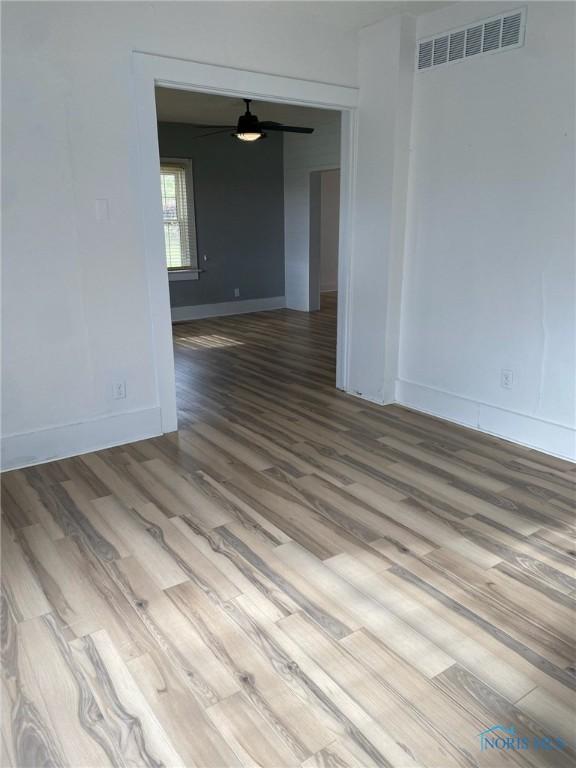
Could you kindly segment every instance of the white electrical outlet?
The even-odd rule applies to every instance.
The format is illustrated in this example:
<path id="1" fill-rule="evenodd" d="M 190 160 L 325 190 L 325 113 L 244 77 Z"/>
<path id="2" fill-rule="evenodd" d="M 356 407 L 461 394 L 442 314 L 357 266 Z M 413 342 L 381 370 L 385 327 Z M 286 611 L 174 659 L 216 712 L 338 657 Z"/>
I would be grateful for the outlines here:
<path id="1" fill-rule="evenodd" d="M 240 295 L 240 290 L 239 288 L 235 288 L 234 291 L 234 297 L 239 297 Z"/>
<path id="2" fill-rule="evenodd" d="M 514 377 L 513 371 L 509 369 L 501 369 L 501 387 L 508 389 L 510 389 L 513 387 Z"/>
<path id="3" fill-rule="evenodd" d="M 113 399 L 126 399 L 126 381 L 121 381 L 114 383 L 113 388 Z"/>

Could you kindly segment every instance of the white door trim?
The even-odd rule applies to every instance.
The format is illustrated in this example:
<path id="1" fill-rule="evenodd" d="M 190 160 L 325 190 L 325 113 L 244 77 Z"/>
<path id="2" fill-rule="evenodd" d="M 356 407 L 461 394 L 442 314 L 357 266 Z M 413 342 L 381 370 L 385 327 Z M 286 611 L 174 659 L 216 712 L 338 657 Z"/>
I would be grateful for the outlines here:
<path id="1" fill-rule="evenodd" d="M 354 257 L 354 214 L 357 168 L 358 114 L 357 109 L 342 110 L 341 126 L 340 199 L 338 270 L 337 340 L 336 361 L 336 387 L 347 392 L 349 388 L 350 329 L 352 285 L 352 261 Z"/>
<path id="2" fill-rule="evenodd" d="M 141 246 L 145 255 L 150 311 L 151 334 L 158 402 L 161 412 L 161 427 L 163 433 L 177 430 L 177 414 L 168 276 L 165 264 L 160 191 L 158 171 L 160 161 L 154 88 L 158 85 L 185 90 L 200 91 L 242 98 L 248 98 L 338 110 L 342 111 L 341 164 L 341 193 L 338 329 L 336 387 L 347 390 L 348 369 L 349 301 L 350 291 L 349 280 L 353 241 L 352 226 L 357 133 L 356 126 L 357 88 L 349 87 L 230 68 L 135 51 L 132 55 L 137 118 L 138 152 L 138 187 L 140 194 L 141 230 L 142 234 Z"/>

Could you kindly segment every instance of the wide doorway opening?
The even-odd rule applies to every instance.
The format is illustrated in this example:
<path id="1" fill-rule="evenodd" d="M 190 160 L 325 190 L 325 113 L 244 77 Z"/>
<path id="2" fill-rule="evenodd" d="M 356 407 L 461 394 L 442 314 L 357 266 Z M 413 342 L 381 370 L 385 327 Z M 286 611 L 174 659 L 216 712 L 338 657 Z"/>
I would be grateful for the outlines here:
<path id="1" fill-rule="evenodd" d="M 304 388 L 336 387 L 341 114 L 337 111 L 161 87 L 155 87 L 159 157 L 158 181 L 162 200 L 162 221 L 173 333 L 178 424 L 181 428 L 198 421 L 200 412 L 222 416 L 223 404 L 250 396 L 267 396 L 295 385 Z M 263 135 L 239 135 L 241 123 L 249 119 Z"/>
<path id="2" fill-rule="evenodd" d="M 248 98 L 252 105 L 271 104 L 270 109 L 301 108 L 339 113 L 339 153 L 341 177 L 339 240 L 338 313 L 335 384 L 337 389 L 348 390 L 349 368 L 349 334 L 352 297 L 349 277 L 352 261 L 354 206 L 354 184 L 356 161 L 358 88 L 222 67 L 143 53 L 134 52 L 133 57 L 137 119 L 140 200 L 142 213 L 142 246 L 146 262 L 146 275 L 150 305 L 151 350 L 155 366 L 161 432 L 168 433 L 178 429 L 171 305 L 165 243 L 164 213 L 159 181 L 161 160 L 180 159 L 176 157 L 160 158 L 156 93 L 161 88 L 236 100 L 233 112 L 235 118 L 215 121 L 225 134 L 233 127 L 240 132 L 233 120 L 239 118 L 238 104 Z M 309 178 L 311 170 L 335 167 L 320 161 L 316 168 L 310 168 L 306 157 L 296 151 L 291 155 L 295 164 L 288 174 L 285 145 L 284 184 L 285 209 L 289 200 L 298 201 L 296 226 L 284 226 L 285 265 L 284 284 L 285 308 L 309 314 Z M 304 190 L 304 196 L 287 195 L 286 180 L 288 175 L 295 186 Z M 197 268 L 201 275 L 203 255 L 197 239 Z M 314 133 L 321 148 L 326 143 L 320 133 Z M 267 117 L 266 122 L 283 122 L 284 118 Z M 297 126 L 308 123 L 289 119 L 285 121 Z M 197 193 L 194 185 L 195 210 L 198 214 Z M 258 117 L 263 121 L 266 116 L 262 112 Z"/>

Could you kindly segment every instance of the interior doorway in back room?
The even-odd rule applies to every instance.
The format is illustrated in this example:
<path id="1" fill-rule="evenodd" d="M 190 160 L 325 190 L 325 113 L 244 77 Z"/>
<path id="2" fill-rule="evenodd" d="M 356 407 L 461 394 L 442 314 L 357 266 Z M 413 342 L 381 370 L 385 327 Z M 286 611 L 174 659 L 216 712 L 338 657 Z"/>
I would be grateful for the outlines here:
<path id="1" fill-rule="evenodd" d="M 310 311 L 319 310 L 321 294 L 329 293 L 335 296 L 338 288 L 339 215 L 340 209 L 340 172 L 339 168 L 313 171 L 310 176 Z"/>

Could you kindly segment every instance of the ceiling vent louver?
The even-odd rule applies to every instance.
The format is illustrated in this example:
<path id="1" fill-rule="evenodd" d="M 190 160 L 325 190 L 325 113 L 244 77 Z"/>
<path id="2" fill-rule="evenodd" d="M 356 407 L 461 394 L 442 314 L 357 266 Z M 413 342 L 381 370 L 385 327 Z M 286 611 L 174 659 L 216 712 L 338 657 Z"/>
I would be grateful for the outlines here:
<path id="1" fill-rule="evenodd" d="M 523 45 L 525 28 L 526 8 L 482 20 L 472 25 L 419 41 L 417 53 L 417 70 L 430 69 L 443 64 L 457 61 L 476 56 L 519 47 Z"/>
<path id="2" fill-rule="evenodd" d="M 433 54 L 433 40 L 431 40 L 420 44 L 419 48 L 418 61 L 418 69 L 423 69 L 432 66 Z"/>
<path id="3" fill-rule="evenodd" d="M 521 11 L 513 15 L 505 16 L 503 20 L 502 36 L 501 47 L 508 47 L 512 45 L 518 45 L 523 31 L 524 14 Z"/>
<path id="4" fill-rule="evenodd" d="M 489 22 L 484 25 L 483 46 L 482 50 L 484 52 L 496 50 L 500 47 L 500 34 L 502 23 L 501 18 L 493 21 Z"/>
<path id="5" fill-rule="evenodd" d="M 483 28 L 481 24 L 477 26 L 473 27 L 466 30 L 466 48 L 465 53 L 466 57 L 476 55 L 481 52 L 482 32 Z"/>
<path id="6" fill-rule="evenodd" d="M 434 47 L 433 64 L 435 65 L 447 62 L 448 52 L 448 36 L 443 36 L 445 37 L 434 39 Z"/>
<path id="7" fill-rule="evenodd" d="M 464 57 L 465 45 L 465 30 L 461 30 L 461 31 L 450 34 L 449 62 L 460 59 Z"/>

